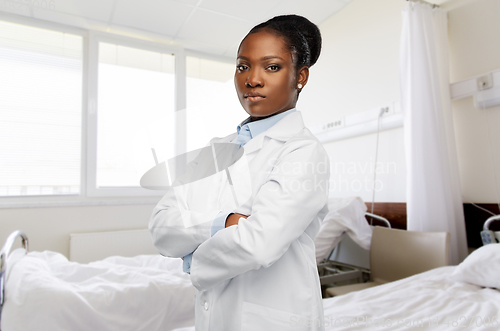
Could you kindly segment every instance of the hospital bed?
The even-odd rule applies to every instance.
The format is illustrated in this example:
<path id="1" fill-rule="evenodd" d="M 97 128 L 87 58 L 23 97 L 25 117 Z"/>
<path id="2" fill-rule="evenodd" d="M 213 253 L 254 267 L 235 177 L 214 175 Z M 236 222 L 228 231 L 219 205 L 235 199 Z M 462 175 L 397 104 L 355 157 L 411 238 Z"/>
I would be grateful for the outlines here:
<path id="1" fill-rule="evenodd" d="M 404 330 L 408 329 L 449 330 L 465 329 L 470 330 L 498 330 L 500 326 L 500 287 L 498 275 L 500 271 L 500 244 L 492 244 L 482 247 L 474 252 L 459 266 L 447 266 L 438 268 L 393 282 L 340 296 L 323 300 L 325 330 L 358 330 L 362 329 L 379 330 Z"/>
<path id="2" fill-rule="evenodd" d="M 408 329 L 445 330 L 465 329 L 470 330 L 496 330 L 500 329 L 500 259 L 500 244 L 493 241 L 473 251 L 459 266 L 443 266 L 374 287 L 323 300 L 325 330 L 358 330 L 362 329 L 379 330 L 404 330 Z M 500 219 L 499 215 L 488 219 L 484 226 L 484 231 L 489 231 L 489 224 Z"/>
<path id="3" fill-rule="evenodd" d="M 28 252 L 28 238 L 19 230 L 10 235 L 1 251 L 1 264 L 2 304 L 0 308 L 0 330 L 4 331 L 39 330 L 43 331 L 114 330 L 146 331 L 169 330 L 194 324 L 194 300 L 195 290 L 188 275 L 182 272 L 182 259 L 163 258 L 159 255 L 143 255 L 132 257 L 124 257 L 116 256 L 85 264 L 68 261 L 67 257 L 55 252 Z M 9 253 L 14 242 L 19 236 L 23 239 L 24 247 Z"/>
<path id="4" fill-rule="evenodd" d="M 417 329 L 434 330 L 496 330 L 500 329 L 500 259 L 500 244 L 492 243 L 475 250 L 459 266 L 445 266 L 439 267 L 396 280 L 392 279 L 387 283 L 365 289 L 357 288 L 351 292 L 330 298 L 323 299 L 324 315 L 323 324 L 326 330 L 413 330 Z M 377 232 L 391 232 L 385 228 L 374 231 L 372 244 L 386 248 L 390 247 L 383 235 L 379 237 Z M 417 272 L 416 267 L 420 268 L 418 261 L 408 256 L 404 272 Z M 447 258 L 447 250 L 433 248 L 442 251 L 430 260 Z M 496 215 L 485 222 L 484 230 L 489 230 L 489 225 L 500 218 Z M 428 261 L 422 264 L 428 263 L 446 263 L 446 261 Z M 382 252 L 386 257 L 392 253 Z M 357 285 L 349 285 L 348 287 L 357 287 Z M 445 246 L 449 239 L 445 238 Z M 400 275 L 396 273 L 396 277 L 408 275 Z"/>
<path id="5" fill-rule="evenodd" d="M 72 236 L 71 252 L 70 257 L 83 263 L 72 262 L 61 254 L 54 252 L 28 252 L 28 239 L 23 232 L 15 232 L 8 239 L 2 250 L 2 285 L 6 291 L 1 291 L 3 303 L 0 312 L 0 329 L 4 331 L 27 330 L 133 330 L 170 330 L 194 325 L 194 298 L 195 290 L 190 281 L 189 275 L 182 272 L 182 259 L 166 258 L 159 255 L 145 255 L 125 257 L 115 256 L 107 257 L 102 247 L 95 244 L 98 236 L 108 243 L 117 240 L 110 240 L 110 234 L 102 234 L 92 235 L 85 249 L 93 251 L 89 261 L 89 253 L 84 259 L 74 246 L 87 235 Z M 329 222 L 328 227 L 323 227 L 317 239 L 323 239 L 330 245 L 345 237 L 352 237 L 364 246 L 369 245 L 371 231 L 365 220 L 368 231 L 363 231 L 344 224 L 336 227 L 334 222 Z M 329 200 L 331 207 L 344 217 L 343 223 L 348 222 L 349 213 L 362 213 L 363 217 L 367 207 L 359 198 Z M 16 238 L 21 238 L 25 246 L 9 253 Z M 131 232 L 125 234 L 137 238 L 137 232 Z M 328 256 L 323 256 L 318 260 L 325 260 L 332 252 L 326 251 Z M 108 256 L 113 249 L 108 247 Z M 323 247 L 318 243 L 318 248 Z"/>

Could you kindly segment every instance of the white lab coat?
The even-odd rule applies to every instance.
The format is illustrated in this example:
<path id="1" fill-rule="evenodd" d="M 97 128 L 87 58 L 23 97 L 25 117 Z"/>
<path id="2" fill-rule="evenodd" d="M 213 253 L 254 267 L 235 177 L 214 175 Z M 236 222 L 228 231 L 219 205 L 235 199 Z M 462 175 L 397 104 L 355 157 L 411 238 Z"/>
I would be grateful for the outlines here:
<path id="1" fill-rule="evenodd" d="M 213 203 L 213 208 L 203 213 L 195 210 L 189 211 L 190 202 L 184 201 L 171 190 L 165 195 L 155 208 L 149 225 L 155 245 L 164 256 L 181 257 L 194 251 L 191 267 L 191 280 L 197 291 L 195 301 L 196 331 L 324 330 L 324 317 L 319 279 L 316 264 L 314 240 L 319 230 L 321 222 L 327 211 L 328 183 L 330 175 L 330 167 L 328 155 L 319 141 L 304 125 L 301 113 L 297 111 L 286 116 L 265 132 L 250 140 L 243 148 L 251 177 L 250 199 L 235 208 L 234 212 L 250 216 L 246 219 L 241 218 L 238 225 L 222 229 L 210 238 L 210 228 L 217 211 L 228 209 L 231 199 L 222 198 L 229 189 L 224 170 L 211 177 L 212 183 L 217 183 L 204 190 L 194 189 L 184 198 L 196 198 Z M 210 142 L 235 142 L 237 135 L 232 134 L 224 138 L 215 138 Z M 196 219 L 186 228 L 185 218 Z M 187 172 L 196 170 L 196 165 L 189 165 Z"/>

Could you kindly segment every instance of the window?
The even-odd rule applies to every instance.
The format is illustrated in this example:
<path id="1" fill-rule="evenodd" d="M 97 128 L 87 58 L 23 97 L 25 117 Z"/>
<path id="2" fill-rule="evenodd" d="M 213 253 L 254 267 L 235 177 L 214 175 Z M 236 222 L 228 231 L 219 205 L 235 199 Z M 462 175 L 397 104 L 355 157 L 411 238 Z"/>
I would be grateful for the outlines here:
<path id="1" fill-rule="evenodd" d="M 209 60 L 200 55 L 186 57 L 181 47 L 162 44 L 99 32 L 90 31 L 87 39 L 85 31 L 29 19 L 17 20 L 31 25 L 0 21 L 0 160 L 0 197 L 11 197 L 1 201 L 1 205 L 59 203 L 109 201 L 113 199 L 93 199 L 93 197 L 137 197 L 162 195 L 163 191 L 153 191 L 140 188 L 140 177 L 159 162 L 167 161 L 178 154 L 204 147 L 212 137 L 230 135 L 247 115 L 239 103 L 233 83 L 235 64 L 216 60 Z"/>
<path id="2" fill-rule="evenodd" d="M 231 64 L 227 63 L 188 56 L 186 60 L 187 80 L 187 110 L 186 114 L 187 122 L 187 150 L 190 151 L 203 147 L 214 137 L 223 137 L 236 131 L 237 125 L 243 121 L 248 116 L 239 103 L 234 85 L 234 80 L 235 64 Z"/>
<path id="3" fill-rule="evenodd" d="M 175 69 L 175 57 L 171 54 L 108 43 L 99 42 L 97 121 L 97 149 L 96 188 L 140 188 L 140 177 L 156 164 L 151 148 L 155 149 L 159 162 L 173 156 L 174 152 Z"/>
<path id="4" fill-rule="evenodd" d="M 80 188 L 82 93 L 82 83 L 83 67 L 82 53 L 83 38 L 77 35 L 0 21 L 0 90 L 2 94 L 0 101 L 0 196 L 27 196 L 79 194 Z"/>

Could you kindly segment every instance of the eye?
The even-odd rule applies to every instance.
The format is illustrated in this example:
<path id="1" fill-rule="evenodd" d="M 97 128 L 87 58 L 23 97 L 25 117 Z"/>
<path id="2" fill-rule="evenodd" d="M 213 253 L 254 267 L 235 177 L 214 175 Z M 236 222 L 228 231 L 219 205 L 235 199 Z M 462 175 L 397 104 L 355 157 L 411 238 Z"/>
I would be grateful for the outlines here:
<path id="1" fill-rule="evenodd" d="M 282 68 L 278 65 L 271 65 L 267 67 L 268 70 L 273 71 L 277 71 L 281 69 Z"/>
<path id="2" fill-rule="evenodd" d="M 242 71 L 243 71 L 245 70 L 249 68 L 245 65 L 241 64 L 240 64 L 236 66 L 236 69 L 241 72 Z"/>

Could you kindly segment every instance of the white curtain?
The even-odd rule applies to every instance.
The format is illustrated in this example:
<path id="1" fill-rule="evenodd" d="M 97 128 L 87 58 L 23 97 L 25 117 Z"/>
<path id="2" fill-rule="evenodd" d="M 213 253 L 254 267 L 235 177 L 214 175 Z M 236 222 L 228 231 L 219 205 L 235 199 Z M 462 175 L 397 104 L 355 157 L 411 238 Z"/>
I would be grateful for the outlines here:
<path id="1" fill-rule="evenodd" d="M 400 56 L 401 103 L 404 116 L 405 144 L 407 166 L 407 229 L 415 231 L 447 231 L 451 234 L 450 255 L 450 264 L 459 264 L 467 255 L 467 245 L 464 219 L 453 125 L 449 85 L 447 19 L 446 12 L 438 8 L 433 9 L 430 5 L 418 3 L 410 3 L 403 11 L 403 23 Z"/>

